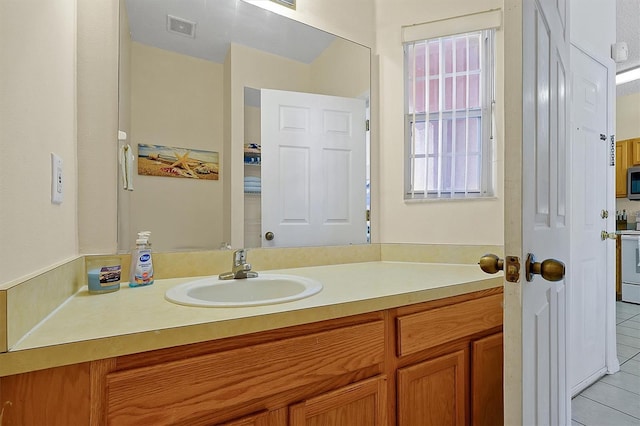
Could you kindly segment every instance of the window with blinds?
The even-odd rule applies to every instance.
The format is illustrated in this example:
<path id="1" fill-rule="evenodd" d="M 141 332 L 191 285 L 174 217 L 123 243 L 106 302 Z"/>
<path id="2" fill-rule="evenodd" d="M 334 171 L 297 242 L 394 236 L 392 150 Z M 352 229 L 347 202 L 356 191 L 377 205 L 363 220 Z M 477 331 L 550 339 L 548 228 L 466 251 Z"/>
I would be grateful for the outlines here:
<path id="1" fill-rule="evenodd" d="M 494 73 L 494 30 L 485 30 L 451 36 L 404 43 L 405 77 L 405 120 L 406 158 L 405 199 L 452 198 L 472 198 L 493 196 L 492 125 Z"/>

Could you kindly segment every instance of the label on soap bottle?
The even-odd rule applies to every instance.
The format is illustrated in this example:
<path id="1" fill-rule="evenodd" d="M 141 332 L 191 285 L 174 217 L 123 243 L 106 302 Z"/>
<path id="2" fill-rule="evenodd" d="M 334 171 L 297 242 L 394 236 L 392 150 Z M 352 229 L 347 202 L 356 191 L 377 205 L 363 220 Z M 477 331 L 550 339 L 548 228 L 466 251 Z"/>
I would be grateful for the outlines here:
<path id="1" fill-rule="evenodd" d="M 143 285 L 150 284 L 153 280 L 153 268 L 151 254 L 151 249 L 143 249 L 138 251 L 138 261 L 136 262 L 136 266 L 134 278 L 134 284 L 139 285 Z"/>

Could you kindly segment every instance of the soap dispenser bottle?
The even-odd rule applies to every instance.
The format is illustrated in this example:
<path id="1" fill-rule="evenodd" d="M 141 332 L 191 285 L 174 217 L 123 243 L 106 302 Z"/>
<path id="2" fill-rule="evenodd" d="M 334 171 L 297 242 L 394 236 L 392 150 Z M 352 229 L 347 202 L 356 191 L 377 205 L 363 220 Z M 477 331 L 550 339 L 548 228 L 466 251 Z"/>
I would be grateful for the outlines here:
<path id="1" fill-rule="evenodd" d="M 154 275 L 151 251 L 151 245 L 149 238 L 151 233 L 148 231 L 142 231 L 138 233 L 138 237 L 136 240 L 136 245 L 131 254 L 131 261 L 129 287 L 135 287 L 144 286 L 152 284 L 154 281 Z"/>

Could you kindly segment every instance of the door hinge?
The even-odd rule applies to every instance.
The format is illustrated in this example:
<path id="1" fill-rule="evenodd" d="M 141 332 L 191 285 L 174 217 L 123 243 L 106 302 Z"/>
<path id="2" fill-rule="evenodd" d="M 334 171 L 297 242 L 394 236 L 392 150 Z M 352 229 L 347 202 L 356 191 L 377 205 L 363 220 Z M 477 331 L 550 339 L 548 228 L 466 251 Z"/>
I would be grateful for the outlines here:
<path id="1" fill-rule="evenodd" d="M 612 135 L 610 137 L 610 166 L 616 167 L 615 166 L 615 137 L 616 136 Z"/>
<path id="2" fill-rule="evenodd" d="M 365 130 L 368 131 L 370 130 L 370 120 L 367 119 L 365 122 Z"/>

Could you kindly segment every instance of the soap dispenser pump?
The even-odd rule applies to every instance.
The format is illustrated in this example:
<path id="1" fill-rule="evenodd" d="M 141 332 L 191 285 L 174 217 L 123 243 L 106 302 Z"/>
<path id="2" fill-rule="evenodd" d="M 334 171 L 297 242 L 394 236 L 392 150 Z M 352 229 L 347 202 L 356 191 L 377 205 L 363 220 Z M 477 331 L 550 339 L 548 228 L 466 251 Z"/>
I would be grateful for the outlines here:
<path id="1" fill-rule="evenodd" d="M 142 231 L 138 233 L 138 237 L 136 240 L 136 245 L 131 254 L 131 261 L 129 287 L 135 287 L 144 286 L 152 284 L 154 281 L 154 274 L 151 250 L 151 244 L 149 240 L 151 232 L 149 231 Z"/>

